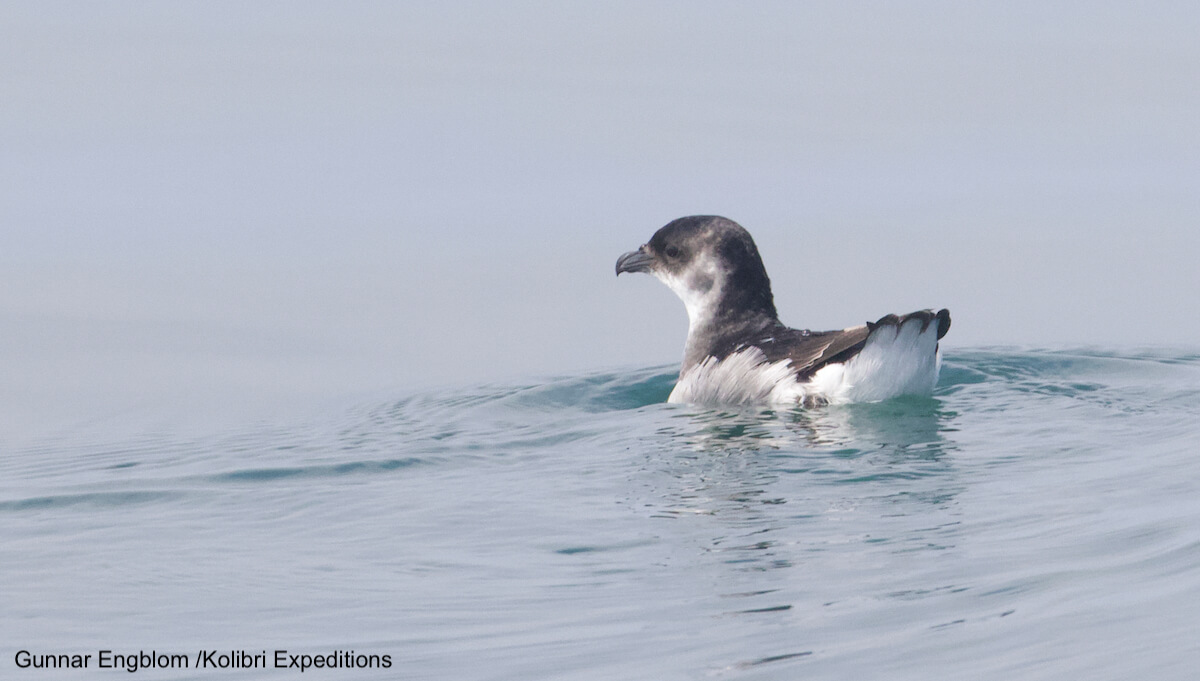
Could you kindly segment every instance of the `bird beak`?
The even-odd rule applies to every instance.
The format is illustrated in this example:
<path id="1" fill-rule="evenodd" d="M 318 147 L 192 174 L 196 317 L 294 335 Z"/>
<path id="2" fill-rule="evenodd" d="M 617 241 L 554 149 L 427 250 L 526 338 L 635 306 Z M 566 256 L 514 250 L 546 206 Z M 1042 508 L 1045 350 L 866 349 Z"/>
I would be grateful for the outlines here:
<path id="1" fill-rule="evenodd" d="M 646 272 L 650 270 L 655 261 L 654 256 L 647 252 L 646 246 L 642 246 L 640 249 L 626 253 L 619 257 L 616 263 L 616 275 L 618 276 L 623 272 Z"/>

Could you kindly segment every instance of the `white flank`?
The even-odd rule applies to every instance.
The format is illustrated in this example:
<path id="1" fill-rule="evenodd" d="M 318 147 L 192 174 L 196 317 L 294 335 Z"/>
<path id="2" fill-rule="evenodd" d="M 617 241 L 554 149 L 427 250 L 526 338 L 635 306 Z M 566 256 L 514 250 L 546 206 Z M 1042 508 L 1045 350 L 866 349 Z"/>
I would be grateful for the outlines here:
<path id="1" fill-rule="evenodd" d="M 941 363 L 936 323 L 929 323 L 922 332 L 920 319 L 910 319 L 900 326 L 890 325 L 879 327 L 869 336 L 862 351 L 844 364 L 832 364 L 818 371 L 807 386 L 809 393 L 818 395 L 831 403 L 864 402 L 876 402 L 902 395 L 930 395 L 937 383 Z"/>
<path id="2" fill-rule="evenodd" d="M 682 375 L 667 400 L 672 403 L 715 404 L 740 404 L 793 403 L 803 395 L 787 360 L 771 363 L 766 362 L 765 356 L 760 349 L 752 347 L 732 354 L 720 361 L 711 356 Z"/>
<path id="3" fill-rule="evenodd" d="M 732 354 L 720 362 L 711 356 L 682 375 L 667 401 L 674 403 L 719 404 L 794 404 L 818 400 L 834 404 L 880 401 L 901 395 L 930 395 L 937 382 L 941 361 L 938 348 L 937 323 L 929 323 L 922 332 L 920 319 L 912 319 L 900 326 L 888 325 L 879 327 L 869 336 L 861 352 L 845 363 L 830 364 L 816 372 L 808 382 L 798 383 L 788 361 L 767 362 L 761 350 L 752 347 Z"/>

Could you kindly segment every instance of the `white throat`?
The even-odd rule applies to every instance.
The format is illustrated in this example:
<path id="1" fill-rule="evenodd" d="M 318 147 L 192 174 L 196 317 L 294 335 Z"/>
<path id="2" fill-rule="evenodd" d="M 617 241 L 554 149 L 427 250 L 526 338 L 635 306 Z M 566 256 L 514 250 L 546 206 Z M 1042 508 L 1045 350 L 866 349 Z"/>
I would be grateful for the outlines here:
<path id="1" fill-rule="evenodd" d="M 676 294 L 684 304 L 689 318 L 688 337 L 685 346 L 685 361 L 692 353 L 694 340 L 715 318 L 724 283 L 723 273 L 712 263 L 704 267 L 695 267 L 681 276 L 668 273 L 653 272 L 655 276 Z"/>

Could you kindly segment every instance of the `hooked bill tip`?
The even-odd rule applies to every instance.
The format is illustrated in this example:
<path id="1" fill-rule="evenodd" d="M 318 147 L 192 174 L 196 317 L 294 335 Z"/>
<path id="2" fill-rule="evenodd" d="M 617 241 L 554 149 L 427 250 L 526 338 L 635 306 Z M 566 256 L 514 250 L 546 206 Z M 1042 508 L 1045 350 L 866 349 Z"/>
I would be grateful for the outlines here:
<path id="1" fill-rule="evenodd" d="M 654 261 L 654 257 L 640 249 L 621 255 L 616 262 L 615 271 L 618 276 L 624 272 L 645 272 L 649 270 Z"/>

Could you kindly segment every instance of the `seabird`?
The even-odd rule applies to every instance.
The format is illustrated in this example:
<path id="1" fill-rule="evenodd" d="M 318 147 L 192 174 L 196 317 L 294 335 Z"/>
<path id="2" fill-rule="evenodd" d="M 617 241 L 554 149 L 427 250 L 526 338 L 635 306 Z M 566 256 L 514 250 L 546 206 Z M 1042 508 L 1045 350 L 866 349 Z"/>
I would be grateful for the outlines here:
<path id="1" fill-rule="evenodd" d="M 811 331 L 790 328 L 779 322 L 767 273 L 751 235 L 736 222 L 719 216 L 693 216 L 676 219 L 660 229 L 641 248 L 624 254 L 616 261 L 616 272 L 648 272 L 668 286 L 684 302 L 690 322 L 679 379 L 667 401 L 677 403 L 726 404 L 799 404 L 804 406 L 879 401 L 901 395 L 930 395 L 937 381 L 941 363 L 939 341 L 950 328 L 949 310 L 922 310 L 903 315 L 889 314 L 872 323 L 835 331 Z"/>

